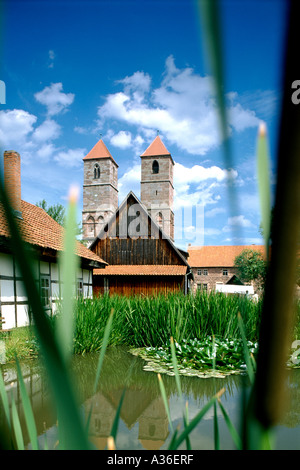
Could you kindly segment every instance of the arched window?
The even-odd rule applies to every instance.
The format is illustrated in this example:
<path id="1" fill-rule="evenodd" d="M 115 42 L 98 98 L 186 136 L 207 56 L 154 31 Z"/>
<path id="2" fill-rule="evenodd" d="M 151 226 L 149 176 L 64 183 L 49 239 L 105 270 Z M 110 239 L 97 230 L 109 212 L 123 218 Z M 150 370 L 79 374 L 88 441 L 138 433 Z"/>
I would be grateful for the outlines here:
<path id="1" fill-rule="evenodd" d="M 161 212 L 158 212 L 156 216 L 156 223 L 160 226 L 158 227 L 163 228 L 163 216 Z"/>
<path id="2" fill-rule="evenodd" d="M 153 164 L 152 165 L 152 170 L 153 174 L 158 174 L 159 172 L 159 164 L 157 160 L 154 160 Z"/>
<path id="3" fill-rule="evenodd" d="M 100 167 L 98 163 L 97 162 L 94 166 L 94 179 L 99 179 L 100 177 Z"/>
<path id="4" fill-rule="evenodd" d="M 93 217 L 91 216 L 89 216 L 87 220 L 88 228 L 88 236 L 90 237 L 94 237 L 95 235 L 95 221 Z"/>

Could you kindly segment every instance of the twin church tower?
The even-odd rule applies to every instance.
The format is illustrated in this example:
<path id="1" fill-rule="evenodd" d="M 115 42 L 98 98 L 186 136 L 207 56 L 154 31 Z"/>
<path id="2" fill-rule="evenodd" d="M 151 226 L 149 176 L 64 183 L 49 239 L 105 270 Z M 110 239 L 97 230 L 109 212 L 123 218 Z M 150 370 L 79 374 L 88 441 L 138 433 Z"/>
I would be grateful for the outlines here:
<path id="1" fill-rule="evenodd" d="M 104 225 L 118 208 L 118 165 L 106 147 L 101 138 L 88 154 L 83 158 L 84 166 L 83 199 L 82 224 L 83 232 L 83 239 L 90 243 L 96 237 Z M 162 229 L 165 235 L 174 241 L 174 226 L 173 195 L 174 191 L 173 180 L 173 173 L 174 161 L 158 134 L 157 136 L 141 156 L 141 175 L 140 200 L 152 218 Z"/>

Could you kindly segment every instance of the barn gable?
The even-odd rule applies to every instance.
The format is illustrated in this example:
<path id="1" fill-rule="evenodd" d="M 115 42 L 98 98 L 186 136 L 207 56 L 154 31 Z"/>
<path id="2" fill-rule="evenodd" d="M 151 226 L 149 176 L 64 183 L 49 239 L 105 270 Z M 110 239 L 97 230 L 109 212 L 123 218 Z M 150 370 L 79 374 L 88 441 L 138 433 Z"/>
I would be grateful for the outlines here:
<path id="1" fill-rule="evenodd" d="M 177 249 L 171 240 L 156 223 L 149 214 L 147 210 L 133 192 L 129 192 L 123 202 L 99 233 L 90 246 L 91 250 L 107 262 L 109 266 L 103 270 L 94 270 L 94 294 L 106 292 L 124 294 L 149 294 L 163 292 L 165 293 L 178 290 L 187 292 L 187 279 L 192 276 L 191 270 L 186 258 L 181 251 Z"/>
<path id="2" fill-rule="evenodd" d="M 129 192 L 126 198 L 108 222 L 102 229 L 90 246 L 90 249 L 99 256 L 106 261 L 109 265 L 127 265 L 131 264 L 160 265 L 184 265 L 189 268 L 188 262 L 181 252 L 178 250 L 170 239 L 155 222 L 148 213 L 146 209 L 133 192 Z"/>

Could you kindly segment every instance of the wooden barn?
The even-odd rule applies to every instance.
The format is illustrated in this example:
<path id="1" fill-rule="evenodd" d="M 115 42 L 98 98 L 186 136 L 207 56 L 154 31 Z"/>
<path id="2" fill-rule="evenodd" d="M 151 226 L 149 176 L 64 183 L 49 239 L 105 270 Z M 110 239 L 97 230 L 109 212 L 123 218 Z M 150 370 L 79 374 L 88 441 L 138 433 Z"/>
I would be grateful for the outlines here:
<path id="1" fill-rule="evenodd" d="M 187 293 L 189 286 L 189 280 L 194 276 L 187 261 L 188 254 L 176 248 L 174 244 L 174 218 L 173 205 L 174 195 L 173 174 L 174 160 L 158 134 L 141 156 L 141 201 L 137 198 L 133 192 L 129 192 L 122 204 L 118 207 L 118 165 L 101 138 L 83 159 L 84 167 L 83 202 L 82 222 L 83 226 L 83 237 L 93 252 L 108 263 L 104 270 L 95 269 L 93 275 L 94 294 L 104 293 L 130 295 L 134 294 L 149 295 L 179 291 Z"/>
<path id="2" fill-rule="evenodd" d="M 149 214 L 146 208 L 131 191 L 92 243 L 89 248 L 99 257 L 109 264 L 103 269 L 94 269 L 93 276 L 93 287 L 95 296 L 104 293 L 130 295 L 148 295 L 180 291 L 187 294 L 190 277 L 192 279 L 192 273 L 186 258 L 187 254 L 176 248 L 169 236 L 165 235 L 162 229 Z"/>

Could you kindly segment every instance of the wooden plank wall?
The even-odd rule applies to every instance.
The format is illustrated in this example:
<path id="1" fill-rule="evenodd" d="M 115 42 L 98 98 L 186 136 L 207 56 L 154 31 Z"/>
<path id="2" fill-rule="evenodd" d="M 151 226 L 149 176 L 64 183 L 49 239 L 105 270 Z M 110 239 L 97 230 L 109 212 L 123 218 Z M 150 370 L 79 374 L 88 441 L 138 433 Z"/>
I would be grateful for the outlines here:
<path id="1" fill-rule="evenodd" d="M 167 294 L 171 292 L 184 292 L 184 283 L 185 281 L 184 276 L 107 276 L 109 294 L 112 295 L 116 294 L 128 296 L 133 295 L 148 295 Z M 95 296 L 102 295 L 104 292 L 104 276 L 94 276 L 94 285 L 93 292 Z"/>
<path id="2" fill-rule="evenodd" d="M 99 256 L 111 265 L 145 264 L 154 265 L 183 265 L 185 264 L 174 248 L 170 245 L 169 241 L 163 238 L 161 233 L 153 223 L 152 219 L 142 209 L 136 202 L 136 200 L 130 195 L 125 206 L 116 213 L 116 217 L 110 220 L 106 231 L 100 236 L 92 250 Z M 139 227 L 139 234 L 132 235 L 130 226 L 132 223 L 134 227 Z M 132 212 L 138 215 L 130 215 Z M 131 210 L 134 206 L 134 211 Z"/>
<path id="3" fill-rule="evenodd" d="M 147 265 L 182 265 L 184 264 L 182 260 L 174 250 L 172 250 L 167 240 L 163 239 L 140 238 L 136 239 L 130 238 L 123 239 L 115 238 L 107 238 L 105 239 L 99 239 L 95 248 L 95 253 L 110 264 L 113 265 L 127 265 L 132 264 L 136 265 L 140 264 Z"/>

